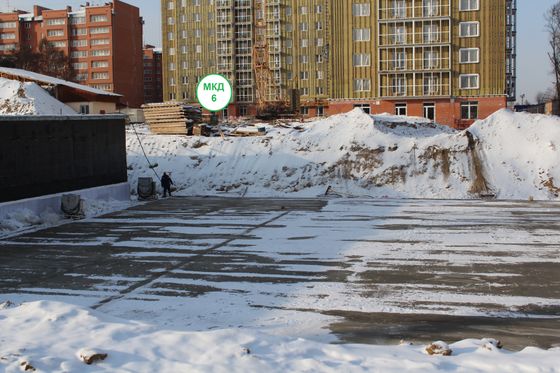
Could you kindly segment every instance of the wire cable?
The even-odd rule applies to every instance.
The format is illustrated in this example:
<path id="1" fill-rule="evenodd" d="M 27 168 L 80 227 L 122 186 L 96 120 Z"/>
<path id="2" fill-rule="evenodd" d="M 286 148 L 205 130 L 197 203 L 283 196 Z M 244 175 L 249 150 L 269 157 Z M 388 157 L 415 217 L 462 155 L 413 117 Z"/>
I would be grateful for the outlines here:
<path id="1" fill-rule="evenodd" d="M 130 123 L 133 129 L 140 146 L 141 149 L 148 164 L 150 169 L 153 171 L 156 176 L 157 180 L 160 180 L 160 178 L 156 171 L 155 170 L 155 165 L 152 165 L 146 153 L 138 133 L 134 124 L 135 123 Z"/>

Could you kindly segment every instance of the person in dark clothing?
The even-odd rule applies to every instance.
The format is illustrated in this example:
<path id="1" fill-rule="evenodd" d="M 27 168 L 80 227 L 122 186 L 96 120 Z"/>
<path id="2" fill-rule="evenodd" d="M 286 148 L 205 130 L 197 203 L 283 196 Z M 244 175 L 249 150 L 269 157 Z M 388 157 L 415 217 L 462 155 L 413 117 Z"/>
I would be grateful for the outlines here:
<path id="1" fill-rule="evenodd" d="M 163 196 L 164 198 L 167 196 L 167 192 L 171 198 L 172 195 L 171 194 L 171 185 L 175 185 L 169 175 L 165 172 L 164 173 L 161 179 L 161 184 L 164 190 Z"/>

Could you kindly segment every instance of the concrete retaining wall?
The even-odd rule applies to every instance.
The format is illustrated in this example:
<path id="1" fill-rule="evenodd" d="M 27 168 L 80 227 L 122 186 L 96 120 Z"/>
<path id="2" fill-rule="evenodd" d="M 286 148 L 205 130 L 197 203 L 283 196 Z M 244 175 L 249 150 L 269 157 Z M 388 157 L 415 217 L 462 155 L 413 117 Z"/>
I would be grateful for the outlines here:
<path id="1" fill-rule="evenodd" d="M 46 211 L 59 212 L 61 204 L 61 198 L 64 193 L 56 194 L 19 200 L 10 202 L 0 203 L 0 218 L 14 212 L 24 209 L 29 210 L 38 215 Z M 126 201 L 130 200 L 130 186 L 128 182 L 98 187 L 74 191 L 71 191 L 71 193 L 80 195 L 82 199 L 95 200 L 115 200 Z"/>
<path id="2" fill-rule="evenodd" d="M 120 115 L 45 117 L 41 116 L 0 117 L 0 202 L 10 201 L 106 185 L 127 182 L 125 127 L 125 117 Z"/>

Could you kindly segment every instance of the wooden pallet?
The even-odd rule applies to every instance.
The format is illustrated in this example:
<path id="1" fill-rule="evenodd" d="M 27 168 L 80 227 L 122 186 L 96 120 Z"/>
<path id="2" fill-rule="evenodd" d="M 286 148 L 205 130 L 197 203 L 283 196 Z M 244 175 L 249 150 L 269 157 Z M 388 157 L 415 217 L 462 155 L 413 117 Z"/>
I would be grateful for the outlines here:
<path id="1" fill-rule="evenodd" d="M 163 103 L 142 105 L 146 121 L 149 125 L 152 132 L 156 134 L 182 134 L 187 135 L 190 127 L 194 124 L 202 121 L 202 112 L 200 108 L 188 105 L 178 102 L 167 102 Z"/>

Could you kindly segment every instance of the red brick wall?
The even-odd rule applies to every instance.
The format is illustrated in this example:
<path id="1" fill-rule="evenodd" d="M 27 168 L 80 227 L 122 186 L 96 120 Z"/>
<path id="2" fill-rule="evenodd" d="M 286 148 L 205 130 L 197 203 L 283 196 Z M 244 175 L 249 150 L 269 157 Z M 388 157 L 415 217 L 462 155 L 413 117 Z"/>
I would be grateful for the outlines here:
<path id="1" fill-rule="evenodd" d="M 436 110 L 436 122 L 442 124 L 461 129 L 470 126 L 475 120 L 461 120 L 461 103 L 467 101 L 474 101 L 478 102 L 478 119 L 484 119 L 499 110 L 507 107 L 507 101 L 505 96 L 503 97 L 480 97 L 447 99 L 429 100 L 375 101 L 331 101 L 325 109 L 325 114 L 330 115 L 347 112 L 353 109 L 355 104 L 370 104 L 372 114 L 388 113 L 395 114 L 395 105 L 398 103 L 407 103 L 407 115 L 420 117 L 424 117 L 424 103 L 434 103 Z M 316 108 L 310 107 L 308 117 L 316 116 Z"/>
<path id="2" fill-rule="evenodd" d="M 115 92 L 119 93 L 124 95 L 125 102 L 131 107 L 140 107 L 144 102 L 143 71 L 143 27 L 138 8 L 122 2 L 118 0 L 114 0 L 114 8 L 115 10 L 113 30 L 113 55 Z"/>
<path id="3" fill-rule="evenodd" d="M 153 47 L 151 47 L 144 49 L 144 59 L 143 63 L 144 67 L 144 98 L 146 103 L 156 103 L 163 102 L 162 59 L 161 53 L 155 52 Z"/>

